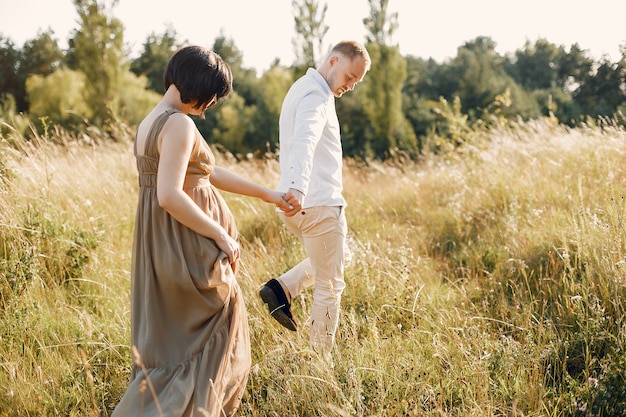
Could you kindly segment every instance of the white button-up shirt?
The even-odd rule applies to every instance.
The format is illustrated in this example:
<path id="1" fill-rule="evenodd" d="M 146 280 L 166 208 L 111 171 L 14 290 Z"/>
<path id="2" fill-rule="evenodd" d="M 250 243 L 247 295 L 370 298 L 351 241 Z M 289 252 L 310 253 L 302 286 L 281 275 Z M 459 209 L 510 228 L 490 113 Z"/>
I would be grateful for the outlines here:
<path id="1" fill-rule="evenodd" d="M 342 195 L 342 149 L 339 124 L 335 108 L 334 96 L 327 82 L 317 70 L 309 68 L 306 73 L 291 86 L 283 102 L 279 121 L 280 159 L 281 178 L 277 189 L 285 193 L 290 187 L 300 191 L 305 195 L 302 208 L 318 206 L 345 206 L 346 202 Z"/>

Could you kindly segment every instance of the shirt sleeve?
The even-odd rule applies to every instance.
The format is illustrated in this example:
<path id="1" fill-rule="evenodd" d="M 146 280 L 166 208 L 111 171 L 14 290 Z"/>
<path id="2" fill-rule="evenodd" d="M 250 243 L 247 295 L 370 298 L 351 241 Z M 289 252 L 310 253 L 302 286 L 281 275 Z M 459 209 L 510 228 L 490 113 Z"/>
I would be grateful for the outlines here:
<path id="1" fill-rule="evenodd" d="M 289 156 L 289 173 L 288 177 L 289 187 L 298 190 L 307 195 L 313 164 L 313 159 L 316 147 L 322 135 L 326 122 L 326 98 L 314 93 L 310 93 L 302 98 L 297 105 L 293 135 L 289 140 L 290 149 Z"/>

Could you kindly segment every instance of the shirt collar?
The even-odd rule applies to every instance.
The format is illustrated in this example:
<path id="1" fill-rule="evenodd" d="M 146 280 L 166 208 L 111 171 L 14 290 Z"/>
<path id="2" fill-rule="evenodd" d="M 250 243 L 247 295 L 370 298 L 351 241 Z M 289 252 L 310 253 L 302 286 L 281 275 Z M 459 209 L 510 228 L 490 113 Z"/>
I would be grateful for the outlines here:
<path id="1" fill-rule="evenodd" d="M 317 70 L 313 68 L 309 68 L 306 73 L 307 75 L 313 77 L 328 95 L 332 95 L 332 91 L 328 83 L 325 79 Z"/>

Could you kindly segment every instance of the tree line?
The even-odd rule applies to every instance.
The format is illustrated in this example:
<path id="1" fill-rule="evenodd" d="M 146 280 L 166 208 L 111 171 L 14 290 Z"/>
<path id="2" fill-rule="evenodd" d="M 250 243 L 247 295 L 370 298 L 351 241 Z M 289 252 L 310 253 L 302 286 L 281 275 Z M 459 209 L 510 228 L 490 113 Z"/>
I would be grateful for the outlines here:
<path id="1" fill-rule="evenodd" d="M 530 41 L 514 52 L 503 55 L 496 52 L 496 43 L 489 37 L 481 36 L 459 45 L 456 56 L 443 62 L 412 56 L 402 56 L 392 38 L 397 26 L 397 13 L 388 12 L 389 0 L 368 0 L 370 13 L 362 19 L 367 32 L 365 44 L 372 58 L 372 68 L 359 88 L 337 101 L 337 111 L 342 124 L 342 137 L 345 156 L 386 159 L 400 155 L 414 158 L 425 152 L 442 152 L 460 146 L 469 140 L 476 129 L 487 129 L 495 124 L 549 117 L 572 126 L 608 117 L 623 125 L 622 113 L 626 110 L 626 44 L 620 48 L 621 58 L 615 63 L 607 57 L 593 58 L 576 43 L 566 47 L 541 39 Z M 162 73 L 171 54 L 187 42 L 181 39 L 173 27 L 148 35 L 138 56 L 131 58 L 124 41 L 124 26 L 114 15 L 115 0 L 74 0 L 80 26 L 71 33 L 66 50 L 61 50 L 52 30 L 42 31 L 19 47 L 9 38 L 0 33 L 0 119 L 9 121 L 18 115 L 28 118 L 37 130 L 53 124 L 76 134 L 95 125 L 115 138 L 118 125 L 135 126 L 163 93 Z M 292 0 L 296 36 L 293 40 L 297 61 L 286 66 L 277 60 L 262 75 L 243 65 L 243 55 L 232 39 L 220 33 L 211 47 L 231 65 L 234 77 L 234 93 L 222 106 L 208 112 L 205 120 L 197 120 L 198 126 L 208 142 L 221 145 L 238 155 L 257 155 L 276 151 L 278 143 L 278 118 L 283 97 L 293 81 L 322 59 L 322 47 L 328 28 L 324 22 L 327 5 L 321 0 Z"/>

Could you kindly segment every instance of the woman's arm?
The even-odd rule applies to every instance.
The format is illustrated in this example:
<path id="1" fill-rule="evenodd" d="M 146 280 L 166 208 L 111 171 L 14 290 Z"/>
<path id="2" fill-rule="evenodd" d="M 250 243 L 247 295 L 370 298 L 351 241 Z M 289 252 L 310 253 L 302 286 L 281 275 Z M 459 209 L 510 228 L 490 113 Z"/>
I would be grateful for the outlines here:
<path id="1" fill-rule="evenodd" d="M 220 249 L 226 253 L 232 264 L 239 256 L 239 245 L 220 224 L 205 214 L 183 190 L 184 180 L 190 156 L 194 145 L 196 130 L 195 125 L 189 117 L 183 114 L 175 113 L 168 120 L 161 131 L 160 154 L 157 182 L 157 198 L 160 206 L 182 224 L 202 235 L 214 240 Z"/>
<path id="2" fill-rule="evenodd" d="M 221 167 L 215 166 L 210 178 L 212 184 L 216 187 L 225 191 L 247 196 L 261 199 L 262 201 L 274 204 L 283 211 L 290 211 L 293 207 L 284 200 L 284 193 L 272 190 L 245 179 L 236 174 Z"/>

